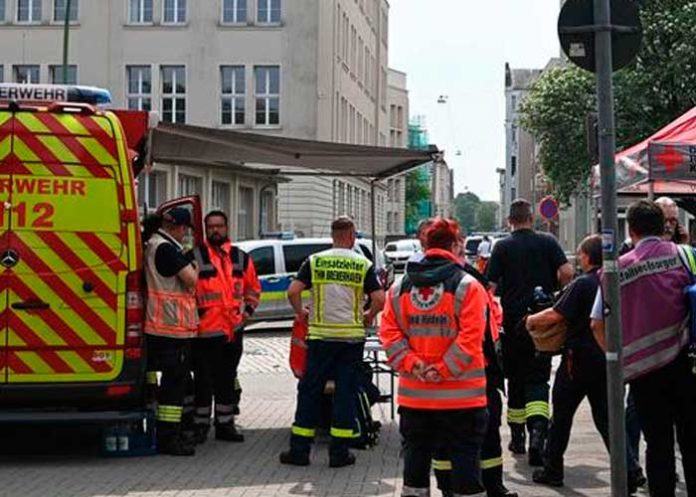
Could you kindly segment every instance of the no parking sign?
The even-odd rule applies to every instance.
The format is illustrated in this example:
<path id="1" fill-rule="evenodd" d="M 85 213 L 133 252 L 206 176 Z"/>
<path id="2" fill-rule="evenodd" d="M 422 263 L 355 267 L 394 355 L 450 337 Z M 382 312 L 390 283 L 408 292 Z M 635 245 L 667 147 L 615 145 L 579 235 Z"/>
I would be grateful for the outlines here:
<path id="1" fill-rule="evenodd" d="M 558 204 L 556 200 L 551 196 L 547 196 L 542 199 L 539 204 L 539 213 L 545 220 L 550 221 L 556 218 L 558 214 Z"/>

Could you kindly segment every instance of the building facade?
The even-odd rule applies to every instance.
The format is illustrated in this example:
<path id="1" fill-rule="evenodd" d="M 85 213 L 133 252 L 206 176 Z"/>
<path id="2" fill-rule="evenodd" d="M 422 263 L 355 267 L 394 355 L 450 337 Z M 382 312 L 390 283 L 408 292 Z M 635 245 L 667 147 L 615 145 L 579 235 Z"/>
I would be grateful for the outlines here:
<path id="1" fill-rule="evenodd" d="M 389 147 L 408 148 L 409 100 L 407 86 L 407 77 L 405 73 L 389 68 L 388 77 L 389 132 Z M 390 239 L 404 238 L 406 234 L 405 228 L 406 176 L 402 174 L 386 180 L 387 191 L 386 210 L 386 237 Z"/>
<path id="2" fill-rule="evenodd" d="M 387 69 L 389 4 L 384 0 L 201 0 L 72 0 L 68 82 L 109 88 L 116 106 L 157 111 L 163 121 L 280 135 L 288 137 L 387 146 L 389 134 Z M 198 168 L 157 164 L 139 180 L 139 202 L 151 208 L 167 198 L 196 193 L 202 196 L 205 209 L 220 208 L 230 214 L 233 236 L 239 239 L 254 238 L 267 231 L 294 230 L 307 236 L 327 236 L 330 219 L 339 214 L 352 214 L 361 230 L 369 230 L 371 189 L 367 182 L 351 178 L 295 177 L 292 182 L 278 185 L 260 175 L 233 173 L 220 167 Z M 0 77 L 5 81 L 55 83 L 63 82 L 60 67 L 65 0 L 7 0 L 0 3 Z M 376 185 L 377 229 L 382 238 L 386 229 L 386 186 Z"/>
<path id="3" fill-rule="evenodd" d="M 432 215 L 450 218 L 454 216 L 454 172 L 449 167 L 443 157 L 431 164 L 432 205 Z"/>

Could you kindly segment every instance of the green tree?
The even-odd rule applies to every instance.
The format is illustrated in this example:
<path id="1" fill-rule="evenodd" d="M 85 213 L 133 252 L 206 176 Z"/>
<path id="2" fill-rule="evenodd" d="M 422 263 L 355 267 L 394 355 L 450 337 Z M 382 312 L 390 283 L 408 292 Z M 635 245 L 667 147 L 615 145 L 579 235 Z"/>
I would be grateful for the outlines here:
<path id="1" fill-rule="evenodd" d="M 477 230 L 478 223 L 477 216 L 481 201 L 477 195 L 471 192 L 467 192 L 458 194 L 455 200 L 455 217 L 464 231 L 469 232 Z"/>
<path id="2" fill-rule="evenodd" d="M 429 216 L 430 212 L 429 203 L 431 194 L 428 176 L 426 168 L 428 166 L 424 166 L 406 174 L 406 190 L 405 194 L 406 202 L 406 210 L 405 214 L 406 218 L 406 231 L 409 235 L 414 233 L 418 223 L 421 219 Z"/>
<path id="3" fill-rule="evenodd" d="M 631 66 L 617 73 L 614 78 L 615 85 L 617 146 L 621 149 L 639 142 L 695 105 L 696 97 L 696 3 L 691 0 L 642 0 L 641 5 L 641 19 L 644 31 L 642 47 L 636 60 Z M 591 162 L 586 151 L 584 125 L 586 114 L 595 109 L 595 85 L 593 75 L 571 66 L 548 70 L 536 81 L 520 109 L 522 126 L 533 134 L 541 144 L 540 161 L 547 176 L 552 180 L 556 194 L 562 202 L 567 202 L 571 195 L 587 188 Z"/>
<path id="4" fill-rule="evenodd" d="M 478 231 L 484 231 L 488 232 L 497 230 L 497 216 L 499 205 L 497 202 L 489 201 L 484 201 L 480 203 L 477 214 L 477 219 Z"/>

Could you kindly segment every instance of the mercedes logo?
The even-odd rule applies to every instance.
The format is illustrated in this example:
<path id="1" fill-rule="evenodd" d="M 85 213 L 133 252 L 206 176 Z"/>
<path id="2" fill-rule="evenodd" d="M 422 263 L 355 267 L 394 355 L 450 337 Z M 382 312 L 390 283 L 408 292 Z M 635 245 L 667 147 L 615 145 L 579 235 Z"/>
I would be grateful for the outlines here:
<path id="1" fill-rule="evenodd" d="M 0 258 L 0 264 L 6 268 L 10 268 L 14 266 L 18 263 L 20 258 L 18 253 L 15 250 L 9 249 L 4 252 Z"/>

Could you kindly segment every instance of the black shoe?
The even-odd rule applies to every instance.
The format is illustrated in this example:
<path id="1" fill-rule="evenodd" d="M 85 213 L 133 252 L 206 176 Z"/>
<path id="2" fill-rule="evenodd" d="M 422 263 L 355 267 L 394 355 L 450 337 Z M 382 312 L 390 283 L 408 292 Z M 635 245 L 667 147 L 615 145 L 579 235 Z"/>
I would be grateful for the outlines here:
<path id="1" fill-rule="evenodd" d="M 161 454 L 166 454 L 176 456 L 191 456 L 195 455 L 195 450 L 194 446 L 182 437 L 175 437 L 177 438 L 166 439 L 158 441 L 158 452 Z"/>
<path id="2" fill-rule="evenodd" d="M 244 435 L 238 432 L 234 424 L 229 422 L 228 424 L 216 425 L 215 430 L 215 436 L 216 440 L 219 440 L 233 442 L 244 442 Z"/>
<path id="3" fill-rule="evenodd" d="M 534 482 L 554 487 L 561 487 L 564 485 L 563 481 L 563 477 L 554 474 L 546 469 L 541 469 L 533 472 L 532 478 Z"/>
<path id="4" fill-rule="evenodd" d="M 299 466 L 308 466 L 310 463 L 309 454 L 305 454 L 294 452 L 291 450 L 280 454 L 280 463 L 285 464 Z"/>
<path id="5" fill-rule="evenodd" d="M 199 425 L 194 429 L 193 433 L 192 442 L 196 445 L 202 444 L 206 442 L 210 428 L 209 426 L 205 425 Z"/>
<path id="6" fill-rule="evenodd" d="M 511 428 L 511 440 L 508 446 L 509 449 L 513 454 L 522 455 L 526 453 L 525 426 L 515 427 Z"/>
<path id="7" fill-rule="evenodd" d="M 544 433 L 541 430 L 533 429 L 530 435 L 528 462 L 530 466 L 536 467 L 540 467 L 544 465 L 543 457 L 545 441 Z"/>
<path id="8" fill-rule="evenodd" d="M 441 491 L 441 493 L 442 497 L 454 497 L 454 493 L 451 491 Z"/>
<path id="9" fill-rule="evenodd" d="M 356 458 L 352 453 L 348 453 L 343 456 L 339 457 L 329 457 L 329 467 L 333 468 L 337 468 L 351 465 L 355 464 Z"/>

